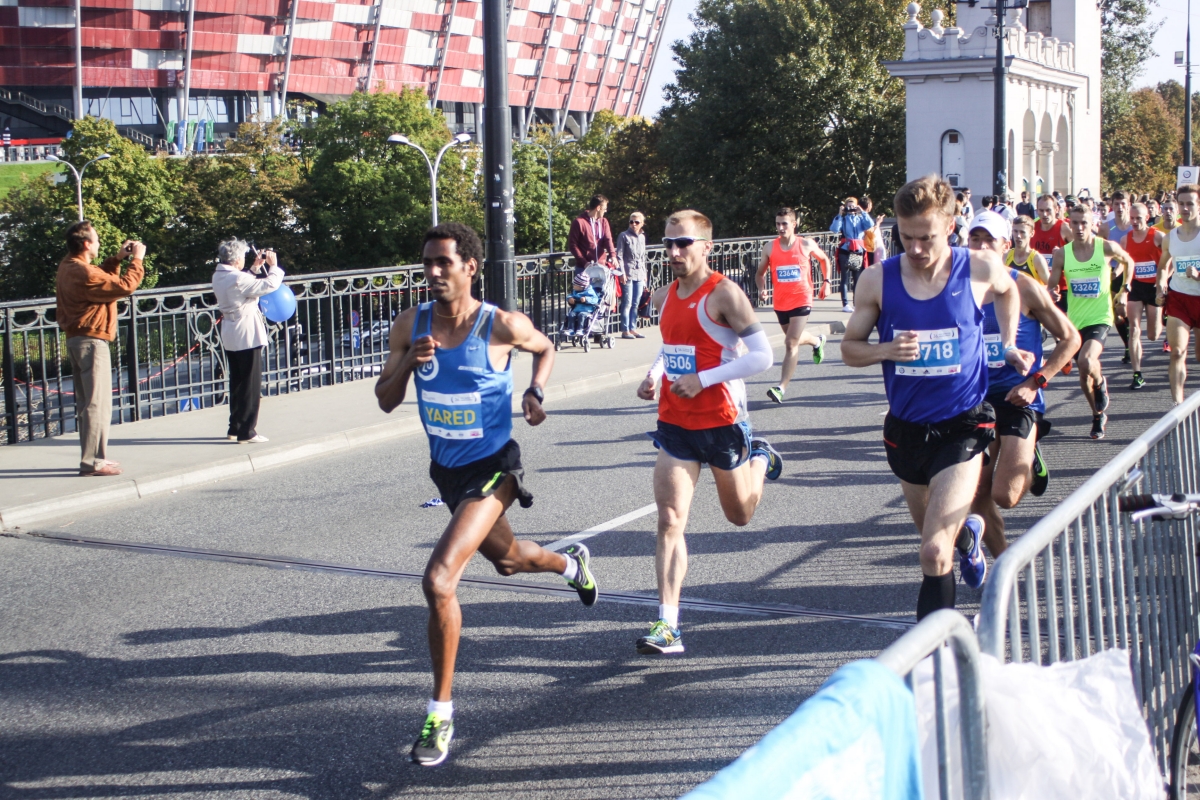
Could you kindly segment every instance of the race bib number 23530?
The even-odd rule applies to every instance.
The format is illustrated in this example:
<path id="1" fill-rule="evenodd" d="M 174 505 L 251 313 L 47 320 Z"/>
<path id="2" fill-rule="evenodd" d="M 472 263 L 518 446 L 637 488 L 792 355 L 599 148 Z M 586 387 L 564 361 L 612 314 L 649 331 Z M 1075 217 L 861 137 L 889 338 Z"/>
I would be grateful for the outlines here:
<path id="1" fill-rule="evenodd" d="M 918 336 L 919 354 L 917 360 L 906 362 L 895 362 L 895 374 L 899 376 L 927 377 L 957 374 L 961 372 L 961 364 L 958 327 L 944 329 L 915 331 Z M 894 336 L 902 331 L 894 331 Z"/>

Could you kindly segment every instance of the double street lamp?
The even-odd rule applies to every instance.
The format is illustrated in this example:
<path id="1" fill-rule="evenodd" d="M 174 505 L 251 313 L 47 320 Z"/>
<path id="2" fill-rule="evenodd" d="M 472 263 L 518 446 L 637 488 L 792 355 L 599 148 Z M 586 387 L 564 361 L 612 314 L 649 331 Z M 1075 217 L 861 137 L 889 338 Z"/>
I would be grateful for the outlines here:
<path id="1" fill-rule="evenodd" d="M 547 216 L 549 239 L 549 253 L 554 253 L 553 224 L 552 164 L 552 150 L 530 139 L 523 139 L 520 144 L 531 145 L 537 147 L 545 153 L 547 160 L 547 186 L 548 190 L 547 203 Z M 570 136 L 552 141 L 552 146 L 574 143 L 575 139 Z"/>
<path id="2" fill-rule="evenodd" d="M 111 158 L 111 154 L 105 153 L 87 162 L 78 170 L 67 160 L 54 155 L 50 155 L 46 156 L 46 160 L 63 164 L 69 168 L 75 178 L 78 213 L 78 221 L 84 221 L 84 211 L 82 195 L 82 177 L 88 166 L 93 163 Z"/>
<path id="3" fill-rule="evenodd" d="M 388 137 L 387 141 L 391 144 L 397 144 L 412 147 L 421 153 L 428 167 L 430 179 L 432 207 L 432 222 L 434 226 L 438 225 L 437 178 L 443 156 L 450 148 L 470 142 L 473 137 L 467 133 L 456 134 L 449 142 L 440 149 L 436 156 L 435 160 L 431 161 L 425 150 L 418 144 L 412 141 L 405 135 L 397 133 Z"/>

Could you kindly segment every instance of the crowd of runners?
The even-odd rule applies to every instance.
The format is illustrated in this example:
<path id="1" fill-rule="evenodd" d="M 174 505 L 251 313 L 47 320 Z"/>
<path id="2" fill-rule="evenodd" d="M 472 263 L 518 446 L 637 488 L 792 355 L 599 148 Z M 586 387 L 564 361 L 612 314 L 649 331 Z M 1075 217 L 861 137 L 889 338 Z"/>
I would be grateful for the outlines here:
<path id="1" fill-rule="evenodd" d="M 1038 442 L 1050 430 L 1043 391 L 1053 380 L 1074 370 L 1092 414 L 1091 438 L 1103 439 L 1112 400 L 1100 359 L 1111 326 L 1126 338 L 1133 391 L 1147 384 L 1143 338 L 1156 343 L 1166 320 L 1171 398 L 1181 403 L 1191 331 L 1200 325 L 1200 186 L 1183 185 L 1163 208 L 1157 228 L 1150 207 L 1114 192 L 1111 219 L 1097 218 L 1093 206 L 1045 195 L 1036 201 L 1038 219 L 986 210 L 971 215 L 964 248 L 951 246 L 962 199 L 940 178 L 927 177 L 902 186 L 893 203 L 902 254 L 869 264 L 843 290 L 843 304 L 851 310 L 840 352 L 848 367 L 881 365 L 888 404 L 882 445 L 920 535 L 922 580 L 916 600 L 917 619 L 956 603 L 955 555 L 963 583 L 978 588 L 986 578 L 985 548 L 997 558 L 1006 546 L 1001 508 L 1013 508 L 1027 492 L 1044 494 L 1051 474 Z M 524 420 L 532 426 L 544 421 L 543 392 L 554 364 L 554 346 L 525 316 L 476 300 L 469 290 L 483 262 L 482 244 L 470 227 L 446 222 L 427 231 L 422 250 L 431 300 L 400 313 L 390 333 L 390 355 L 375 387 L 381 409 L 390 412 L 402 402 L 412 379 L 431 452 L 430 474 L 452 516 L 430 557 L 423 580 L 435 688 L 410 758 L 429 767 L 445 761 L 453 734 L 452 681 L 463 619 L 455 592 L 468 562 L 478 551 L 503 575 L 525 572 L 558 573 L 589 607 L 599 595 L 587 547 L 576 542 L 561 554 L 515 538 L 505 515 L 514 500 L 526 508 L 533 502 L 512 430 L 512 351 L 523 350 L 533 355 L 532 380 L 520 399 Z M 662 241 L 672 281 L 652 294 L 662 336 L 662 350 L 635 394 L 658 404 L 653 487 L 658 513 L 655 564 L 660 616 L 634 645 L 647 656 L 683 652 L 679 599 L 687 567 L 686 526 L 700 472 L 709 467 L 724 516 L 736 526 L 749 525 L 768 481 L 780 478 L 784 462 L 774 447 L 751 431 L 744 381 L 773 367 L 773 349 L 745 291 L 708 265 L 714 241 L 711 221 L 696 210 L 680 210 L 666 220 Z M 771 402 L 784 403 L 802 345 L 818 364 L 824 359 L 826 339 L 805 330 L 814 300 L 826 293 L 831 263 L 819 246 L 795 233 L 795 210 L 781 207 L 776 216 L 777 237 L 765 247 L 756 278 L 764 301 L 769 287 L 786 342 L 779 383 L 766 392 Z M 857 262 L 839 255 L 838 268 Z"/>

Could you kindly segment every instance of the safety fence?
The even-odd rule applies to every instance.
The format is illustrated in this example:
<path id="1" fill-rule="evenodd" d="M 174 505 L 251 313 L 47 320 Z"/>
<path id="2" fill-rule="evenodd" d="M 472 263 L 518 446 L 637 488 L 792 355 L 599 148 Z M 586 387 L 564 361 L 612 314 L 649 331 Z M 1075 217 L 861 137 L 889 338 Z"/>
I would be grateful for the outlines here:
<path id="1" fill-rule="evenodd" d="M 377 376 L 388 355 L 388 335 L 393 318 L 404 309 L 429 298 L 420 264 L 386 268 L 301 275 L 285 279 L 299 301 L 296 315 L 285 324 L 272 325 L 264 359 L 264 395 L 278 395 Z M 118 304 L 118 334 L 112 345 L 114 425 L 216 406 L 226 403 L 227 366 L 218 331 L 220 313 L 210 285 L 194 285 L 141 291 Z M 75 431 L 73 386 L 64 337 L 55 320 L 54 298 L 0 303 L 2 346 L 0 415 L 5 429 L 0 444 L 13 444 Z M 558 253 L 518 257 L 516 304 L 544 333 L 556 330 L 565 317 L 575 265 L 570 254 Z M 709 263 L 744 289 L 756 305 L 760 299 L 754 278 L 768 237 L 717 240 Z M 647 247 L 648 286 L 655 289 L 670 279 L 661 244 Z M 834 233 L 804 233 L 833 258 L 838 239 Z M 837 275 L 831 274 L 832 291 L 839 289 Z M 890 246 L 890 230 L 883 230 L 885 247 Z"/>

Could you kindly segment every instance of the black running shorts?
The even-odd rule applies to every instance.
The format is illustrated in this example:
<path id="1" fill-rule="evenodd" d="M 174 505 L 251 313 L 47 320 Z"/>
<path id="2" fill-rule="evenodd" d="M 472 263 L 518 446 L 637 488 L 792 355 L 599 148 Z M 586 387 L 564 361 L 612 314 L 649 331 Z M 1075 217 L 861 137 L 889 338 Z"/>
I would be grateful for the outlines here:
<path id="1" fill-rule="evenodd" d="M 1148 282 L 1137 280 L 1133 280 L 1128 297 L 1128 301 L 1137 302 L 1153 306 L 1161 305 L 1157 302 L 1156 285 L 1154 282 Z"/>
<path id="2" fill-rule="evenodd" d="M 779 323 L 784 329 L 788 328 L 793 317 L 808 317 L 811 313 L 811 306 L 805 305 L 790 310 L 782 311 L 776 309 L 775 312 Z"/>
<path id="3" fill-rule="evenodd" d="M 440 496 L 452 514 L 464 500 L 491 496 L 511 476 L 516 480 L 516 498 L 524 509 L 532 505 L 533 497 L 523 485 L 523 470 L 519 446 L 515 441 L 510 439 L 499 451 L 492 455 L 467 464 L 451 468 L 432 462 L 428 473 L 440 492 Z"/>
<path id="4" fill-rule="evenodd" d="M 996 436 L 1015 436 L 1026 440 L 1044 416 L 1030 407 L 1021 407 L 1013 404 L 1005 399 L 1007 392 L 987 396 L 987 401 L 994 409 L 996 420 Z"/>
<path id="5" fill-rule="evenodd" d="M 969 461 L 986 450 L 995 437 L 996 419 L 994 410 L 986 401 L 969 410 L 946 421 L 929 424 L 915 424 L 896 418 L 889 412 L 884 421 L 884 442 L 889 465 L 895 475 L 904 482 L 916 485 L 928 485 L 933 477 L 946 468 Z"/>
<path id="6" fill-rule="evenodd" d="M 1081 338 L 1081 345 L 1090 340 L 1096 340 L 1103 344 L 1106 340 L 1111 327 L 1106 324 L 1096 324 L 1081 328 L 1079 331 Z"/>
<path id="7" fill-rule="evenodd" d="M 657 424 L 657 430 L 647 434 L 654 442 L 655 446 L 677 460 L 696 462 L 727 471 L 737 468 L 749 458 L 751 435 L 749 425 L 745 422 L 708 429 L 691 430 L 659 420 Z"/>

